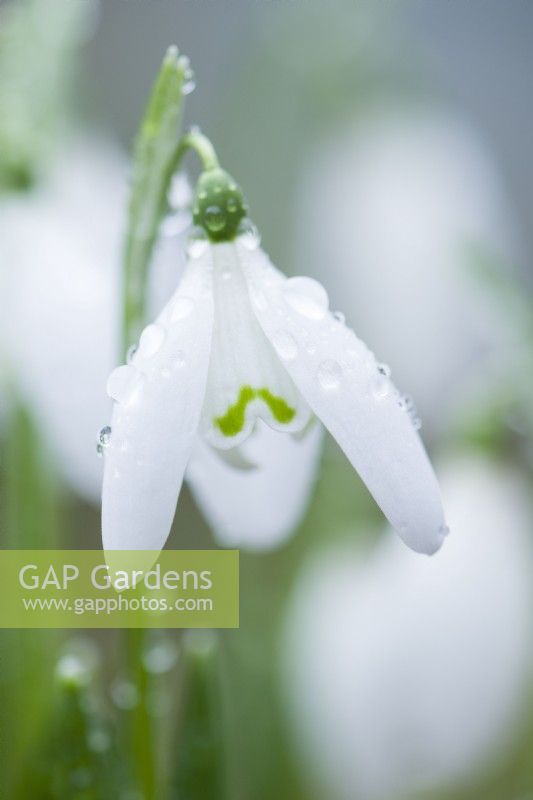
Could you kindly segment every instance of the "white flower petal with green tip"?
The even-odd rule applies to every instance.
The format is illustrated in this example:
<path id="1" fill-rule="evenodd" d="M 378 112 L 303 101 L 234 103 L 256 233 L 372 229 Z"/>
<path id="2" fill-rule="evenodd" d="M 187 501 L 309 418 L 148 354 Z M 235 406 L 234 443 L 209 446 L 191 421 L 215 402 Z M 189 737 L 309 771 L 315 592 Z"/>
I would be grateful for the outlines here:
<path id="1" fill-rule="evenodd" d="M 251 434 L 257 418 L 261 418 L 271 427 L 288 433 L 301 431 L 309 421 L 311 413 L 263 332 L 254 315 L 237 245 L 233 242 L 209 245 L 213 255 L 214 331 L 207 389 L 200 430 L 201 435 L 213 446 L 223 449 L 236 447 Z"/>
<path id="2" fill-rule="evenodd" d="M 315 420 L 301 435 L 286 435 L 258 421 L 253 433 L 237 450 L 219 451 L 199 440 L 191 458 L 186 478 L 195 498 L 214 529 L 217 540 L 225 546 L 264 550 L 280 546 L 297 526 L 305 512 L 316 475 L 323 436 L 323 427 Z M 229 463 L 220 456 L 224 453 L 238 453 L 241 457 L 241 469 Z"/>
<path id="3" fill-rule="evenodd" d="M 141 336 L 138 348 L 129 365 L 118 369 L 109 377 L 108 390 L 116 401 L 113 412 L 111 440 L 105 451 L 102 521 L 103 544 L 106 550 L 124 549 L 161 550 L 170 530 L 185 470 L 196 437 L 206 386 L 213 319 L 211 250 L 207 249 L 203 256 L 188 266 L 178 289 L 161 313 L 154 324 L 147 327 Z"/>
<path id="4" fill-rule="evenodd" d="M 447 532 L 437 481 L 419 436 L 409 415 L 399 402 L 399 396 L 384 370 L 380 370 L 374 356 L 355 334 L 327 310 L 326 296 L 317 283 L 303 278 L 288 280 L 275 269 L 260 250 L 251 251 L 237 243 L 238 251 L 248 283 L 256 317 L 294 383 L 313 411 L 335 438 L 402 539 L 415 551 L 431 554 L 438 550 Z"/>

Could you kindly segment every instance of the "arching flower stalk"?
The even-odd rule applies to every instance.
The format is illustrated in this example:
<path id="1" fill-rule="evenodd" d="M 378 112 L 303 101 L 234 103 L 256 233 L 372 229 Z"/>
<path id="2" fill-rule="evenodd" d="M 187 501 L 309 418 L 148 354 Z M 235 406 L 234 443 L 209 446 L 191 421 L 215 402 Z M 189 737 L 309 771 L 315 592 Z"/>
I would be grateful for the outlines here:
<path id="1" fill-rule="evenodd" d="M 197 130 L 180 140 L 174 165 L 192 148 L 204 163 L 193 198 L 193 218 L 196 227 L 190 240 L 186 269 L 177 289 L 154 322 L 143 330 L 139 343 L 126 364 L 111 374 L 107 390 L 115 401 L 110 436 L 106 446 L 103 494 L 103 539 L 105 548 L 160 550 L 169 534 L 182 481 L 191 458 L 193 465 L 189 477 L 198 497 L 219 496 L 219 466 L 235 477 L 234 488 L 246 489 L 248 477 L 255 470 L 246 453 L 256 437 L 266 439 L 270 451 L 281 436 L 290 438 L 298 453 L 292 473 L 282 475 L 291 525 L 305 503 L 319 441 L 321 421 L 338 442 L 401 537 L 412 549 L 430 554 L 438 550 L 447 532 L 437 482 L 412 417 L 387 372 L 339 316 L 329 312 L 327 293 L 318 282 L 304 277 L 287 279 L 271 263 L 263 251 L 240 187 L 220 165 L 211 143 Z M 223 540 L 235 544 L 271 544 L 289 533 L 288 519 L 271 534 L 254 541 L 254 516 L 260 516 L 264 507 L 250 508 L 246 497 L 233 494 L 210 513 L 223 519 Z M 240 516 L 242 506 L 252 513 Z"/>

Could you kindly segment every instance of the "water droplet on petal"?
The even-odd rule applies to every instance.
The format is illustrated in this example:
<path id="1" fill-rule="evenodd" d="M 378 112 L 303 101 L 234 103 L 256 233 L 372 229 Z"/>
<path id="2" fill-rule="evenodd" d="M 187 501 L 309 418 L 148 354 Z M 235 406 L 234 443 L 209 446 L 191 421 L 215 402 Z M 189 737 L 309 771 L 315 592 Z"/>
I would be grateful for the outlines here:
<path id="1" fill-rule="evenodd" d="M 194 302 L 192 298 L 182 296 L 178 296 L 173 305 L 171 315 L 171 321 L 174 322 L 180 321 L 185 319 L 191 315 L 194 309 Z"/>
<path id="2" fill-rule="evenodd" d="M 303 316 L 309 319 L 315 320 L 319 320 L 323 319 L 327 312 L 329 303 L 327 294 L 324 288 L 319 282 L 307 277 L 296 277 L 287 280 L 283 287 L 284 298 L 290 307 Z"/>
<path id="3" fill-rule="evenodd" d="M 375 398 L 379 400 L 385 398 L 389 394 L 391 386 L 390 382 L 386 376 L 382 374 L 378 374 L 372 381 L 372 392 Z"/>
<path id="4" fill-rule="evenodd" d="M 290 360 L 296 357 L 298 351 L 298 347 L 296 342 L 292 335 L 285 331 L 281 330 L 274 334 L 272 341 L 274 348 L 280 357 L 285 360 Z"/>
<path id="5" fill-rule="evenodd" d="M 187 245 L 187 254 L 192 259 L 198 259 L 206 252 L 209 246 L 209 240 L 207 234 L 203 228 L 197 225 L 191 232 L 188 238 Z"/>
<path id="6" fill-rule="evenodd" d="M 108 425 L 102 428 L 99 433 L 98 437 L 100 442 L 104 447 L 108 446 L 111 440 L 112 431 L 111 427 Z"/>
<path id="7" fill-rule="evenodd" d="M 135 367 L 128 365 L 123 365 L 114 369 L 109 377 L 107 383 L 107 393 L 110 398 L 119 403 L 125 403 L 130 399 L 139 386 L 142 380 L 142 376 Z"/>
<path id="8" fill-rule="evenodd" d="M 139 355 L 143 358 L 149 358 L 153 356 L 158 352 L 162 345 L 165 337 L 165 331 L 160 325 L 154 324 L 150 324 L 142 332 L 139 343 Z"/>
<path id="9" fill-rule="evenodd" d="M 248 218 L 244 218 L 240 223 L 238 229 L 238 234 L 239 240 L 244 247 L 251 251 L 256 250 L 259 246 L 261 241 L 259 232 L 253 222 Z"/>
<path id="10" fill-rule="evenodd" d="M 333 316 L 340 324 L 345 325 L 345 316 L 342 312 L 338 311 L 334 311 L 336 312 L 333 312 Z"/>
<path id="11" fill-rule="evenodd" d="M 388 378 L 391 376 L 391 370 L 389 366 L 387 364 L 383 363 L 378 363 L 377 366 L 378 372 L 382 375 Z"/>
<path id="12" fill-rule="evenodd" d="M 338 362 L 331 359 L 327 359 L 321 363 L 317 371 L 317 378 L 321 387 L 326 390 L 334 390 L 338 388 L 341 382 L 343 374 L 342 368 Z"/>
<path id="13" fill-rule="evenodd" d="M 105 449 L 108 447 L 111 441 L 112 430 L 110 426 L 106 424 L 99 432 L 97 437 L 96 450 L 98 456 L 102 457 Z"/>

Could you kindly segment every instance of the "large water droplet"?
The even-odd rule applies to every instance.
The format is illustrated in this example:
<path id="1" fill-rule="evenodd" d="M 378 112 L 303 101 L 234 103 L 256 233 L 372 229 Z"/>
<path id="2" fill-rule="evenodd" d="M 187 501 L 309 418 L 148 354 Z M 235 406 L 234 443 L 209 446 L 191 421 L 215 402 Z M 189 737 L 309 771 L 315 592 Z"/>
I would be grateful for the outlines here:
<path id="1" fill-rule="evenodd" d="M 281 358 L 285 360 L 290 360 L 296 357 L 298 351 L 298 347 L 296 342 L 292 335 L 285 331 L 281 330 L 274 334 L 272 342 L 276 351 Z"/>
<path id="2" fill-rule="evenodd" d="M 194 301 L 191 297 L 178 296 L 175 301 L 172 308 L 171 317 L 171 322 L 177 322 L 185 319 L 191 315 L 194 309 Z"/>
<path id="3" fill-rule="evenodd" d="M 205 211 L 205 223 L 209 230 L 214 233 L 220 232 L 224 227 L 226 223 L 226 215 L 223 209 L 217 205 L 210 205 Z"/>
<path id="4" fill-rule="evenodd" d="M 165 336 L 165 331 L 159 324 L 150 324 L 142 331 L 139 343 L 139 355 L 143 358 L 150 358 L 156 354 L 162 346 Z"/>
<path id="5" fill-rule="evenodd" d="M 115 369 L 108 378 L 107 385 L 107 395 L 120 404 L 128 402 L 140 385 L 142 377 L 136 368 L 130 365 L 124 365 Z"/>
<path id="6" fill-rule="evenodd" d="M 199 226 L 195 226 L 192 230 L 188 238 L 187 245 L 187 254 L 192 259 L 198 259 L 206 252 L 209 246 L 209 240 L 207 234 L 203 228 Z"/>
<path id="7" fill-rule="evenodd" d="M 336 361 L 332 359 L 327 359 L 321 363 L 317 371 L 317 378 L 321 387 L 326 390 L 334 390 L 338 388 L 342 380 L 343 372 L 341 365 Z"/>
<path id="8" fill-rule="evenodd" d="M 328 296 L 324 288 L 318 281 L 305 277 L 295 277 L 286 281 L 283 288 L 284 297 L 286 301 L 296 312 L 309 319 L 316 320 L 322 320 L 328 311 Z"/>
<path id="9" fill-rule="evenodd" d="M 258 230 L 252 221 L 248 218 L 244 218 L 240 223 L 238 229 L 238 235 L 240 243 L 246 248 L 251 251 L 255 250 L 259 247 L 261 239 Z"/>

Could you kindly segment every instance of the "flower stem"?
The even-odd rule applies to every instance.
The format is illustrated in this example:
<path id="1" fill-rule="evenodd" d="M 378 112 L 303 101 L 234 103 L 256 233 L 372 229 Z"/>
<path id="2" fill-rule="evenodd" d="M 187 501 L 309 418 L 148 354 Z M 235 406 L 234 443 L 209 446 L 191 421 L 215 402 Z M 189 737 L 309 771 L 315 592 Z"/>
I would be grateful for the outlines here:
<path id="1" fill-rule="evenodd" d="M 207 171 L 219 168 L 219 161 L 214 148 L 210 141 L 199 129 L 195 128 L 184 135 L 178 145 L 175 156 L 174 163 L 174 169 L 176 169 L 181 161 L 187 150 L 193 150 L 201 160 L 204 170 Z"/>

